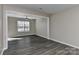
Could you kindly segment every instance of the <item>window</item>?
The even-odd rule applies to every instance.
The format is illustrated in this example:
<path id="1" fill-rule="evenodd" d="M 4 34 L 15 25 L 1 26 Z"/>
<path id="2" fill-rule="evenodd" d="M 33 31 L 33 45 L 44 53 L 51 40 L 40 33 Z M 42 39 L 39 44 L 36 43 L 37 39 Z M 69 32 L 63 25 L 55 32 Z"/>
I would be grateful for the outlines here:
<path id="1" fill-rule="evenodd" d="M 17 28 L 18 32 L 28 32 L 30 30 L 29 21 L 17 21 Z"/>

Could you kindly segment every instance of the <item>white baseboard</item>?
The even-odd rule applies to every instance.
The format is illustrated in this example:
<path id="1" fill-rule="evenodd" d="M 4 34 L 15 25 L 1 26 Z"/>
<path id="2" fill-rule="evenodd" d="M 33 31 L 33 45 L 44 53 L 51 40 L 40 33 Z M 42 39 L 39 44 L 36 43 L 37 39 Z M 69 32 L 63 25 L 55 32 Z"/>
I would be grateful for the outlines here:
<path id="1" fill-rule="evenodd" d="M 1 54 L 0 55 L 3 55 L 3 52 L 9 48 L 3 48 Z"/>
<path id="2" fill-rule="evenodd" d="M 72 45 L 68 43 L 63 42 L 55 39 L 50 38 L 49 40 L 50 40 L 61 43 L 62 44 L 64 44 L 75 48 L 79 49 L 79 47 L 74 45 Z"/>
<path id="3" fill-rule="evenodd" d="M 36 34 L 36 35 L 44 38 L 49 39 L 49 37 L 47 37 L 40 35 Z"/>
<path id="4" fill-rule="evenodd" d="M 0 55 L 3 55 L 3 52 L 7 49 L 0 49 Z"/>
<path id="5" fill-rule="evenodd" d="M 5 50 L 6 49 L 2 49 L 1 55 L 3 55 L 3 53 Z"/>

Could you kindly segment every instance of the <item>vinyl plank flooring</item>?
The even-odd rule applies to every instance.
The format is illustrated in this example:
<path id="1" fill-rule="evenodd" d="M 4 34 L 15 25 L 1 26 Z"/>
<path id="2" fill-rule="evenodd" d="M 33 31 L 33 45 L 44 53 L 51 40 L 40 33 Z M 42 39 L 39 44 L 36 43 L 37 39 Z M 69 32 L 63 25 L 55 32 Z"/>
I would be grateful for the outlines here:
<path id="1" fill-rule="evenodd" d="M 20 37 L 23 39 L 19 40 L 9 41 L 8 45 L 9 45 L 8 49 L 4 51 L 3 55 L 79 55 L 79 49 L 77 49 L 73 47 L 68 46 L 54 41 L 49 40 L 45 38 L 35 35 L 29 35 L 31 36 Z"/>

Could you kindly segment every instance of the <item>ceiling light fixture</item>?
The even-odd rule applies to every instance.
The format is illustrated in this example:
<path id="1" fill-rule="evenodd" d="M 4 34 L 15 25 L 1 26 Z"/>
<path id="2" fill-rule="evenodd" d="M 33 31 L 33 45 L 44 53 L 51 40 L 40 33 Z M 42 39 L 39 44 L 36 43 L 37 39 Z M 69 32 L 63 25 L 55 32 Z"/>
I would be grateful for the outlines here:
<path id="1" fill-rule="evenodd" d="M 38 8 L 41 10 L 42 10 L 42 8 Z"/>

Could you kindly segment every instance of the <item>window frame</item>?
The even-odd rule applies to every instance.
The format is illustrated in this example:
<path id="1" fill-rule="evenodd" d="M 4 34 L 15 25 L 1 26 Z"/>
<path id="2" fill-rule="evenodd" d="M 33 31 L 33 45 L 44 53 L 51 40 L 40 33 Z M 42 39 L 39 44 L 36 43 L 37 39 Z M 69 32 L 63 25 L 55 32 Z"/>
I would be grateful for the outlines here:
<path id="1" fill-rule="evenodd" d="M 29 32 L 30 30 L 30 21 L 26 20 L 22 21 L 24 20 L 18 20 L 17 23 L 17 31 L 19 32 Z M 28 22 L 28 27 L 27 25 L 28 30 L 26 31 L 25 28 L 26 30 L 25 22 Z M 20 24 L 19 26 L 19 22 L 23 22 L 23 24 Z M 23 27 L 23 30 L 20 30 L 22 29 Z M 20 27 L 21 29 L 19 29 Z"/>

